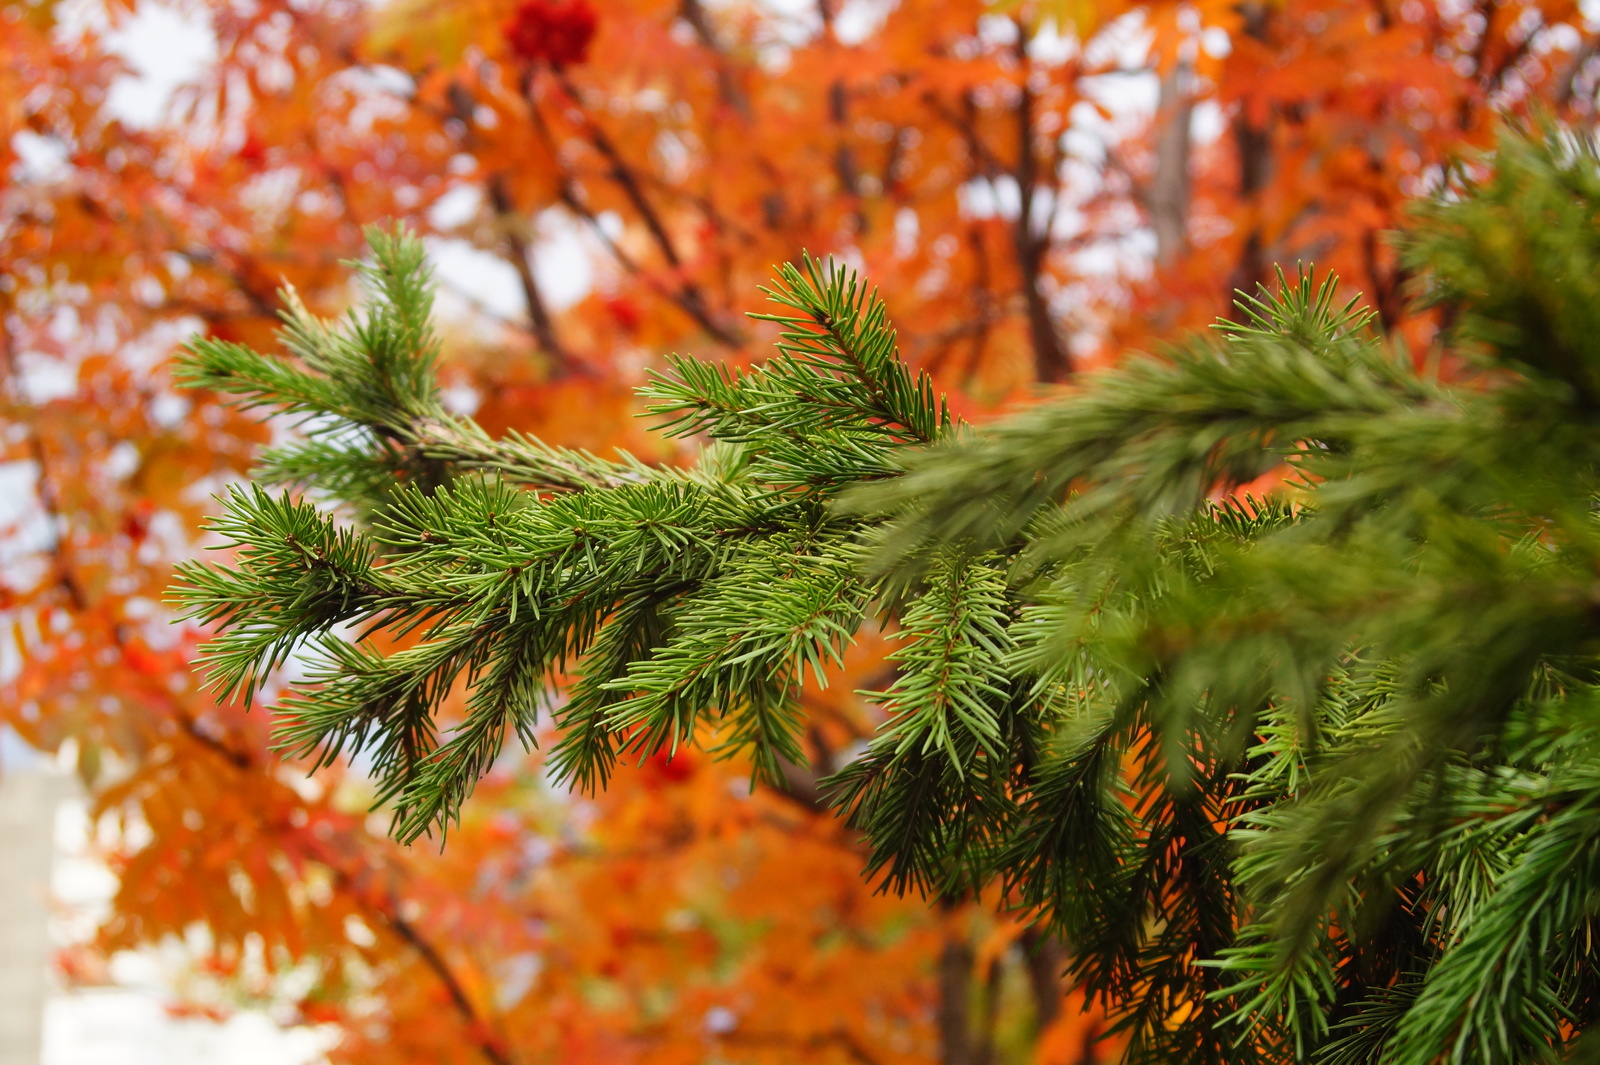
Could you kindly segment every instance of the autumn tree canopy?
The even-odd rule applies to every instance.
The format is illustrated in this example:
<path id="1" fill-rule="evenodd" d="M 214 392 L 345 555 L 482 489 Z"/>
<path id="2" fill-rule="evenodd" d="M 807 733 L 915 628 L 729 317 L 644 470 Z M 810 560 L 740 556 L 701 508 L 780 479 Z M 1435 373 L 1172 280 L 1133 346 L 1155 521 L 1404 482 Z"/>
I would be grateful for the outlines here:
<path id="1" fill-rule="evenodd" d="M 1407 269 L 1384 238 L 1406 196 L 1433 188 L 1469 147 L 1487 144 L 1493 113 L 1543 105 L 1581 118 L 1594 112 L 1596 34 L 1575 5 L 1556 3 L 1049 4 L 991 10 L 979 3 L 783 6 L 681 2 L 198 0 L 182 3 L 0 2 L 0 365 L 9 497 L 1 605 L 8 628 L 0 717 L 29 744 L 77 763 L 121 883 L 98 938 L 61 959 L 73 979 L 95 981 L 111 951 L 182 940 L 194 959 L 181 998 L 200 1013 L 260 1003 L 286 1023 L 326 1023 L 340 1034 L 335 1061 L 906 1061 L 1089 1061 L 1096 1029 L 1059 982 L 1059 946 L 1006 915 L 996 894 L 931 910 L 872 894 L 854 836 L 818 809 L 814 777 L 872 738 L 882 713 L 853 691 L 888 687 L 881 638 L 863 639 L 829 689 L 802 688 L 808 770 L 749 793 L 747 765 L 691 755 L 624 765 L 593 800 L 555 799 L 537 762 L 507 759 L 481 785 L 445 852 L 395 846 L 363 813 L 372 796 L 365 765 L 306 774 L 271 748 L 272 712 L 213 702 L 189 669 L 201 636 L 160 605 L 174 563 L 198 551 L 211 500 L 286 431 L 171 385 L 165 355 L 188 333 L 270 349 L 284 281 L 320 316 L 347 308 L 364 225 L 406 221 L 437 259 L 502 265 L 510 302 L 446 282 L 438 362 L 449 414 L 469 411 L 493 440 L 512 430 L 609 458 L 620 444 L 654 470 L 693 451 L 646 433 L 632 389 L 673 350 L 740 367 L 768 355 L 777 327 L 743 318 L 776 261 L 836 253 L 873 279 L 900 328 L 900 353 L 966 417 L 1220 314 L 1275 262 L 1314 261 L 1369 297 L 1384 329 L 1424 349 L 1440 319 L 1406 309 Z M 158 115 L 128 112 L 126 32 L 166 11 L 201 29 L 214 50 Z M 573 260 L 586 265 L 587 285 L 560 286 Z"/>

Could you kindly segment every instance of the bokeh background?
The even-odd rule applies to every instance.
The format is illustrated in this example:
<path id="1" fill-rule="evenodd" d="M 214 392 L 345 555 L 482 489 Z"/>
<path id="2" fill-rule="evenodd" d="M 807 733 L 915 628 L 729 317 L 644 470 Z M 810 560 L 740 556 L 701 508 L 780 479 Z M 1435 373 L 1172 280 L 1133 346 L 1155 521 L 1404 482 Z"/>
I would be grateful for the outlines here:
<path id="1" fill-rule="evenodd" d="M 688 453 L 647 433 L 631 389 L 669 351 L 740 363 L 763 357 L 771 331 L 748 318 L 772 265 L 807 251 L 844 258 L 884 291 L 904 354 L 978 420 L 1228 311 L 1232 292 L 1270 279 L 1273 264 L 1315 263 L 1373 303 L 1387 332 L 1423 342 L 1434 323 L 1407 310 L 1408 279 L 1385 238 L 1405 208 L 1490 141 L 1496 117 L 1551 113 L 1592 125 L 1600 76 L 1600 10 L 1568 0 L 1042 0 L 998 5 L 956 0 L 0 0 L 0 944 L 0 1063 L 7 1065 L 542 1063 L 1065 1064 L 1116 1060 L 1103 1018 L 1058 977 L 1066 949 L 996 896 L 940 904 L 886 896 L 862 878 L 859 847 L 819 801 L 816 778 L 850 758 L 879 722 L 854 690 L 884 686 L 881 645 L 869 638 L 827 688 L 807 691 L 809 758 L 783 789 L 749 790 L 745 767 L 692 753 L 628 768 L 597 798 L 552 790 L 535 751 L 507 755 L 475 797 L 448 848 L 390 843 L 359 762 L 310 777 L 272 752 L 270 707 L 216 706 L 190 672 L 200 631 L 174 623 L 162 599 L 173 562 L 204 548 L 213 494 L 246 474 L 257 446 L 291 431 L 173 388 L 164 368 L 178 343 L 198 333 L 270 348 L 283 284 L 329 316 L 348 308 L 363 225 L 403 222 L 423 235 L 437 272 L 448 400 L 490 428 L 673 463 Z"/>

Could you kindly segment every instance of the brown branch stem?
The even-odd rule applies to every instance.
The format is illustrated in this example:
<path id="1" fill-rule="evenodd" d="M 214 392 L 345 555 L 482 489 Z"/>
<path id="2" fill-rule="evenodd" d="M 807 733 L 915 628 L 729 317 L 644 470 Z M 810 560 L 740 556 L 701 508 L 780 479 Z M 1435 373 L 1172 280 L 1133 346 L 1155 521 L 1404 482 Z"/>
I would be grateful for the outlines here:
<path id="1" fill-rule="evenodd" d="M 676 291 L 659 285 L 637 260 L 628 255 L 605 230 L 593 210 L 588 206 L 570 169 L 560 162 L 558 146 L 532 90 L 533 78 L 531 74 L 524 83 L 524 95 L 532 123 L 562 170 L 561 201 L 587 222 L 620 265 L 631 274 L 645 279 L 657 293 L 678 307 L 718 341 L 731 347 L 741 347 L 746 340 L 740 331 L 713 318 L 698 286 L 683 276 L 682 261 L 666 232 L 663 222 L 645 196 L 637 175 L 625 162 L 610 139 L 587 112 L 564 73 L 556 72 L 554 76 L 583 120 L 593 146 L 610 164 L 610 177 L 616 181 L 635 208 L 679 282 Z"/>

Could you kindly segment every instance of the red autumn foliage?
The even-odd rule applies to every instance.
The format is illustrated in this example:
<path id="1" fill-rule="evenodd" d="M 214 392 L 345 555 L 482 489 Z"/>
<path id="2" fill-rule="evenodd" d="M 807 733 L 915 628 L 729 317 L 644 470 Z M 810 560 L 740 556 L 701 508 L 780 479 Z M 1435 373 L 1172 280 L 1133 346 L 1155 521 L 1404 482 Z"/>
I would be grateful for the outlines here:
<path id="1" fill-rule="evenodd" d="M 362 225 L 394 219 L 475 250 L 513 280 L 521 305 L 445 325 L 444 378 L 488 426 L 600 451 L 619 445 L 654 463 L 680 457 L 642 429 L 631 387 L 667 351 L 742 364 L 765 354 L 772 335 L 746 319 L 773 264 L 809 249 L 858 261 L 895 313 L 903 353 L 971 415 L 1183 326 L 1208 323 L 1273 262 L 1316 261 L 1384 310 L 1384 327 L 1425 338 L 1399 298 L 1409 284 L 1382 238 L 1406 199 L 1487 139 L 1494 112 L 1543 105 L 1592 123 L 1600 66 L 1595 29 L 1571 0 L 1054 0 L 1008 8 L 978 0 L 792 6 L 742 0 L 384 0 L 106 0 L 112 26 L 150 6 L 192 12 L 217 35 L 216 63 L 149 128 L 123 122 L 110 107 L 126 68 L 90 18 L 58 24 L 51 0 L 0 3 L 0 387 L 7 416 L 0 457 L 19 477 L 5 518 L 0 719 L 37 750 L 75 756 L 122 879 L 98 939 L 62 957 L 68 975 L 92 981 L 110 952 L 204 939 L 193 968 L 231 1001 L 267 996 L 277 973 L 300 973 L 285 1014 L 338 1031 L 330 1061 L 382 1065 L 695 1065 L 924 1065 L 935 1060 L 1080 1065 L 1104 1026 L 1057 984 L 1029 986 L 1018 924 L 988 897 L 946 912 L 872 893 L 853 834 L 799 796 L 749 790 L 742 765 L 697 755 L 621 767 L 602 796 L 551 796 L 535 754 L 507 758 L 475 796 L 446 850 L 396 847 L 365 814 L 370 791 L 353 767 L 305 782 L 271 747 L 271 708 L 216 707 L 190 671 L 201 633 L 173 626 L 159 607 L 174 559 L 197 550 L 215 487 L 244 476 L 271 430 L 201 394 L 176 394 L 151 361 L 198 322 L 218 337 L 271 349 L 280 281 L 329 316 L 348 304 Z M 856 688 L 882 688 L 881 665 L 864 646 L 828 690 L 805 693 L 817 760 L 847 757 L 880 723 Z M 581 235 L 596 283 L 564 304 L 531 266 L 547 234 Z M 1165 85 L 1158 110 L 1108 122 L 1107 100 L 1134 76 Z"/>

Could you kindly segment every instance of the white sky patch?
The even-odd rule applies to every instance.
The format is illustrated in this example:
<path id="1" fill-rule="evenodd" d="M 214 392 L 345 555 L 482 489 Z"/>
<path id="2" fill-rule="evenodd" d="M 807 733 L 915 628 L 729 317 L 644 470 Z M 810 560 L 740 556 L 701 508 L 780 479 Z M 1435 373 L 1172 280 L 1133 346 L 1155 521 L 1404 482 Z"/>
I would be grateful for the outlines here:
<path id="1" fill-rule="evenodd" d="M 1036 62 L 1046 66 L 1056 66 L 1064 63 L 1078 53 L 1080 45 L 1076 36 L 1069 32 L 1063 32 L 1058 23 L 1053 18 L 1040 26 L 1028 43 L 1027 51 L 1030 58 Z"/>
<path id="2" fill-rule="evenodd" d="M 595 275 L 591 250 L 594 243 L 585 229 L 561 212 L 547 212 L 540 218 L 539 239 L 533 250 L 534 272 L 542 292 L 553 310 L 560 310 L 573 305 L 585 297 L 593 288 Z"/>
<path id="3" fill-rule="evenodd" d="M 461 308 L 485 312 L 495 317 L 516 322 L 526 315 L 518 278 L 512 266 L 499 256 L 476 247 L 464 239 L 425 238 L 428 257 L 441 284 L 440 303 L 446 311 L 457 311 Z"/>
<path id="4" fill-rule="evenodd" d="M 484 205 L 481 191 L 474 186 L 464 185 L 452 189 L 436 200 L 429 211 L 429 224 L 439 230 L 451 230 L 464 225 L 475 218 Z"/>
<path id="5" fill-rule="evenodd" d="M 527 323 L 527 311 L 518 274 L 502 254 L 485 250 L 462 238 L 429 237 L 424 240 L 430 261 L 441 284 L 440 309 L 453 314 L 476 311 L 519 325 Z M 595 284 L 594 239 L 578 224 L 559 211 L 545 212 L 537 222 L 538 239 L 533 242 L 532 265 L 536 282 L 549 309 L 558 312 L 575 304 L 589 294 Z M 436 205 L 431 220 L 437 225 L 459 226 L 468 223 L 480 207 L 480 197 L 475 189 L 461 188 L 442 198 Z"/>
<path id="6" fill-rule="evenodd" d="M 182 86 L 193 82 L 218 58 L 216 38 L 207 20 L 162 3 L 140 3 L 135 13 L 113 27 L 107 24 L 103 7 L 70 0 L 62 5 L 62 33 L 75 34 L 88 27 L 101 33 L 103 46 L 129 63 L 133 72 L 114 81 L 107 104 L 112 113 L 128 124 L 145 128 L 160 124 L 175 92 Z"/>
<path id="7" fill-rule="evenodd" d="M 840 42 L 846 45 L 859 44 L 876 34 L 883 26 L 889 16 L 898 5 L 894 0 L 845 0 L 834 19 L 834 31 Z"/>
<path id="8" fill-rule="evenodd" d="M 259 1011 L 240 1012 L 222 1023 L 171 1018 L 155 995 L 139 989 L 110 988 L 79 991 L 53 997 L 47 1005 L 41 1065 L 203 1065 L 309 1065 L 323 1060 L 332 1040 L 312 1029 L 282 1030 Z"/>
<path id="9" fill-rule="evenodd" d="M 69 172 L 67 147 L 60 142 L 25 129 L 13 134 L 12 147 L 19 157 L 17 178 L 21 181 L 32 181 L 46 183 L 61 179 Z"/>

